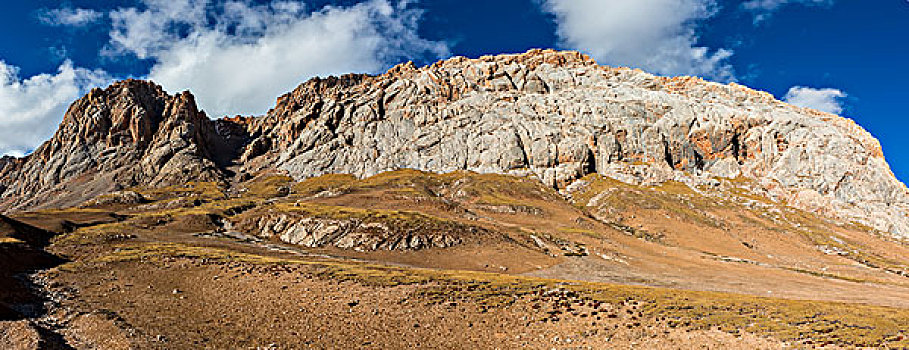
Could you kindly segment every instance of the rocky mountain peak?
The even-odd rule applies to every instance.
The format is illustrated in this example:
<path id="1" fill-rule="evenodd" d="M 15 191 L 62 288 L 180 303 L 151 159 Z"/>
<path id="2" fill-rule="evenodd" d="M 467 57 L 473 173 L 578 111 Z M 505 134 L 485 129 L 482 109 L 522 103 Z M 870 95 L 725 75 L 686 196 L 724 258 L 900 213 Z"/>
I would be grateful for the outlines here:
<path id="1" fill-rule="evenodd" d="M 67 112 L 55 138 L 68 142 L 94 143 L 100 140 L 111 146 L 127 144 L 148 144 L 160 120 L 167 95 L 160 86 L 150 82 L 135 80 L 125 80 L 114 84 L 105 89 L 95 88 L 82 98 L 73 103 Z"/>
<path id="2" fill-rule="evenodd" d="M 721 84 L 694 77 L 660 77 L 635 69 L 601 66 L 583 54 L 569 51 L 533 50 L 523 53 L 470 58 L 456 57 L 422 67 L 405 62 L 378 76 L 358 74 L 312 79 L 277 99 L 275 107 L 262 117 L 237 117 L 211 121 L 198 108 L 189 92 L 170 96 L 154 83 L 128 80 L 92 92 L 72 105 L 56 135 L 23 161 L 0 163 L 3 208 L 33 207 L 34 193 L 59 193 L 55 198 L 84 198 L 119 186 L 140 185 L 157 186 L 192 181 L 223 180 L 230 164 L 249 175 L 263 170 L 279 170 L 299 179 L 330 173 L 344 173 L 364 177 L 390 170 L 408 168 L 440 173 L 462 170 L 536 177 L 545 184 L 562 190 L 579 184 L 586 174 L 597 173 L 633 184 L 656 184 L 673 180 L 696 186 L 716 186 L 726 179 L 747 179 L 758 184 L 757 190 L 776 200 L 842 221 L 857 221 L 883 231 L 909 236 L 909 191 L 890 171 L 877 140 L 850 119 L 783 103 L 771 95 L 736 84 Z"/>
<path id="3" fill-rule="evenodd" d="M 0 207 L 13 208 L 72 205 L 99 194 L 134 185 L 163 185 L 192 181 L 215 181 L 223 177 L 220 167 L 227 161 L 220 157 L 226 144 L 223 136 L 218 133 L 213 122 L 197 108 L 193 95 L 187 91 L 171 96 L 155 83 L 131 79 L 115 83 L 104 89 L 94 89 L 71 105 L 54 136 L 13 167 L 0 167 L 0 182 L 4 185 Z"/>

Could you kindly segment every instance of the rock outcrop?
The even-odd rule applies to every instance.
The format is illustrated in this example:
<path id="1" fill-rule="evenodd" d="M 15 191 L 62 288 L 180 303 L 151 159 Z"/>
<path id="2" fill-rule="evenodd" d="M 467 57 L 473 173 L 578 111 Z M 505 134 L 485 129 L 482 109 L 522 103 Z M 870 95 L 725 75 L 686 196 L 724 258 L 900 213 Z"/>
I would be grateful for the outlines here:
<path id="1" fill-rule="evenodd" d="M 242 215 L 237 224 L 230 226 L 263 238 L 276 238 L 286 243 L 308 247 L 332 247 L 362 251 L 389 250 L 416 250 L 432 248 L 446 248 L 460 244 L 466 239 L 475 238 L 481 234 L 486 233 L 484 229 L 459 223 L 426 216 L 418 213 L 369 211 L 350 213 L 341 212 L 328 216 L 315 214 L 310 210 L 297 211 L 284 209 L 276 211 L 269 210 L 252 212 Z"/>
<path id="2" fill-rule="evenodd" d="M 0 182 L 4 185 L 0 209 L 31 208 L 74 205 L 94 196 L 136 185 L 158 186 L 195 181 L 218 181 L 224 176 L 221 169 L 229 160 L 231 143 L 220 129 L 230 129 L 212 121 L 202 112 L 198 110 L 193 96 L 187 91 L 171 97 L 154 83 L 127 79 L 104 89 L 95 89 L 70 106 L 56 134 L 26 158 L 0 166 Z"/>
<path id="3" fill-rule="evenodd" d="M 82 208 L 86 208 L 107 206 L 116 205 L 124 205 L 141 204 L 147 202 L 147 199 L 139 193 L 132 191 L 119 191 L 99 196 L 83 203 L 78 207 Z"/>
<path id="4" fill-rule="evenodd" d="M 96 90 L 73 105 L 56 136 L 25 159 L 0 161 L 0 194 L 6 209 L 46 205 L 47 196 L 36 199 L 35 194 L 44 193 L 74 197 L 116 190 L 114 184 L 158 185 L 222 179 L 227 163 L 235 162 L 242 173 L 279 169 L 298 179 L 329 173 L 347 173 L 362 177 L 393 169 L 410 168 L 441 173 L 458 170 L 535 176 L 548 185 L 563 189 L 588 173 L 598 173 L 630 183 L 658 183 L 673 179 L 693 185 L 712 185 L 720 178 L 744 177 L 756 180 L 764 193 L 780 201 L 843 221 L 856 221 L 887 232 L 909 237 L 909 191 L 890 171 L 877 140 L 849 119 L 782 103 L 770 95 L 734 84 L 724 85 L 689 77 L 663 78 L 632 69 L 603 67 L 581 53 L 535 50 L 522 54 L 450 59 L 420 68 L 404 63 L 379 76 L 357 75 L 312 79 L 280 98 L 266 116 L 209 121 L 195 106 L 188 92 L 170 97 L 153 84 L 134 81 L 121 82 L 105 90 Z"/>

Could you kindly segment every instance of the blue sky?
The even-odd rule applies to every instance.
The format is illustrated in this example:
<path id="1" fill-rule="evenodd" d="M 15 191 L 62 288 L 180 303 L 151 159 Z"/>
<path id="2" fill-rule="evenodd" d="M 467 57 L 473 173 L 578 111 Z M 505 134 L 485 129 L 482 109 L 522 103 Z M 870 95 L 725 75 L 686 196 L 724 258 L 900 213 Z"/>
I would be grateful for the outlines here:
<path id="1" fill-rule="evenodd" d="M 852 118 L 881 140 L 887 158 L 900 180 L 909 180 L 909 138 L 903 137 L 909 81 L 909 2 L 902 0 L 759 0 L 737 1 L 703 0 L 517 0 L 480 1 L 430 0 L 400 2 L 396 0 L 338 1 L 95 0 L 39 1 L 6 2 L 0 19 L 0 153 L 22 155 L 52 135 L 68 104 L 92 87 L 129 77 L 153 79 L 172 92 L 191 89 L 210 116 L 264 113 L 278 95 L 313 76 L 351 72 L 378 73 L 399 62 L 409 60 L 422 64 L 455 55 L 474 57 L 485 54 L 521 52 L 531 48 L 576 49 L 589 54 L 603 64 L 639 67 L 660 75 L 698 75 L 716 81 L 735 81 L 799 104 L 835 112 Z"/>

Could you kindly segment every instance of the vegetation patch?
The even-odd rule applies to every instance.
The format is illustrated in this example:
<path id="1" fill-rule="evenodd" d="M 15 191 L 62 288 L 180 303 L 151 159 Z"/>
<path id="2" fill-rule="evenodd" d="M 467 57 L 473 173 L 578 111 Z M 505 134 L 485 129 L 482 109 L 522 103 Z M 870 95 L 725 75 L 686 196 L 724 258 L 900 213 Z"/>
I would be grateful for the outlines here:
<path id="1" fill-rule="evenodd" d="M 345 174 L 328 174 L 311 178 L 292 185 L 292 193 L 303 196 L 313 196 L 328 191 L 337 191 L 358 180 L 353 175 Z"/>
<path id="2" fill-rule="evenodd" d="M 207 215 L 232 216 L 259 205 L 261 200 L 248 199 L 244 198 L 234 198 L 230 199 L 203 203 L 197 206 L 186 208 L 178 208 L 144 212 L 135 215 L 139 217 L 148 216 L 168 216 L 173 217 L 193 215 Z"/>
<path id="3" fill-rule="evenodd" d="M 442 196 L 477 204 L 491 206 L 508 206 L 529 208 L 533 211 L 539 211 L 528 202 L 537 201 L 562 200 L 560 196 L 551 189 L 542 185 L 538 180 L 497 174 L 481 174 L 464 171 L 460 171 L 444 174 L 439 174 L 410 169 L 404 169 L 381 173 L 364 179 L 357 179 L 351 175 L 333 174 L 311 178 L 293 185 L 293 193 L 303 196 L 311 196 L 326 192 L 338 194 L 379 190 L 409 198 L 436 198 Z"/>
<path id="4" fill-rule="evenodd" d="M 175 198 L 188 197 L 211 201 L 215 200 L 224 199 L 227 197 L 224 192 L 221 184 L 213 182 L 190 182 L 185 184 L 158 188 L 138 187 L 126 189 L 138 193 L 150 201 L 156 201 Z"/>
<path id="5" fill-rule="evenodd" d="M 659 210 L 696 224 L 716 228 L 722 228 L 724 223 L 706 215 L 704 211 L 715 207 L 714 203 L 709 199 L 695 192 L 685 184 L 671 181 L 655 187 L 645 187 L 632 185 L 597 174 L 587 175 L 581 180 L 587 183 L 572 195 L 572 200 L 577 207 L 584 208 L 592 204 L 599 208 L 612 211 L 647 210 Z M 596 203 L 591 203 L 596 198 Z"/>
<path id="6" fill-rule="evenodd" d="M 456 179 L 451 185 L 456 192 L 455 196 L 465 198 L 477 204 L 481 204 L 498 206 L 533 207 L 527 202 L 538 201 L 559 201 L 563 199 L 553 189 L 543 186 L 538 180 L 524 177 L 517 177 L 498 174 L 480 174 L 464 172 L 447 173 L 447 177 Z"/>
<path id="7" fill-rule="evenodd" d="M 865 246 L 848 238 L 839 235 L 829 228 L 829 223 L 814 214 L 794 209 L 781 214 L 784 219 L 794 224 L 790 230 L 797 232 L 819 249 L 828 254 L 835 254 L 843 256 L 868 267 L 881 269 L 904 276 L 909 275 L 909 266 L 892 259 L 873 253 Z"/>
<path id="8" fill-rule="evenodd" d="M 135 238 L 130 232 L 134 231 L 136 227 L 127 222 L 115 222 L 80 228 L 73 232 L 53 238 L 53 243 L 57 245 L 94 245 L 107 243 Z"/>
<path id="9" fill-rule="evenodd" d="M 294 178 L 284 175 L 264 174 L 242 184 L 241 189 L 244 197 L 266 198 L 270 198 L 287 196 L 291 191 L 291 186 L 294 182 Z"/>

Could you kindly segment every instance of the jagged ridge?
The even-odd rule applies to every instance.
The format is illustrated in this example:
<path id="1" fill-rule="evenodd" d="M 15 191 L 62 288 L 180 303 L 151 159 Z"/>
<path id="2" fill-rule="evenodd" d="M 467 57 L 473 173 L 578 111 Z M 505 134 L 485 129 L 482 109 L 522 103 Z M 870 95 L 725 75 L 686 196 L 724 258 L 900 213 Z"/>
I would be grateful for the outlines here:
<path id="1" fill-rule="evenodd" d="M 188 91 L 172 96 L 154 83 L 136 80 L 127 80 L 116 83 L 105 89 L 95 89 L 71 105 L 54 136 L 25 158 L 5 161 L 0 168 L 3 200 L 0 206 L 13 209 L 65 206 L 71 206 L 94 196 L 134 185 L 159 186 L 192 181 L 220 181 L 224 175 L 223 168 L 230 160 L 231 143 L 222 121 L 214 122 L 198 110 L 193 97 Z"/>

